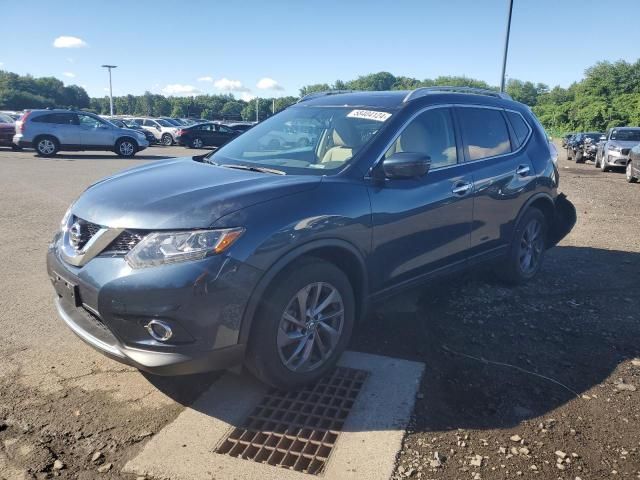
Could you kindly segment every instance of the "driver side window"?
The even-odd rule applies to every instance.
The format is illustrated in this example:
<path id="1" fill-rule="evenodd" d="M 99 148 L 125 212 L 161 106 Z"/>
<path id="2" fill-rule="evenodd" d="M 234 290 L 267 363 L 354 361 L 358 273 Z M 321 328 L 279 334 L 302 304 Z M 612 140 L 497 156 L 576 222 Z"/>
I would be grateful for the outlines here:
<path id="1" fill-rule="evenodd" d="M 387 151 L 383 157 L 387 158 L 395 153 L 402 152 L 423 153 L 431 158 L 431 169 L 453 165 L 457 164 L 457 150 L 452 115 L 449 108 L 436 108 L 425 111 L 412 120 L 402 131 L 396 140 Z"/>
<path id="2" fill-rule="evenodd" d="M 85 115 L 79 115 L 79 124 L 86 127 L 93 128 L 98 128 L 101 124 L 102 126 L 102 122 L 95 118 L 91 116 Z"/>

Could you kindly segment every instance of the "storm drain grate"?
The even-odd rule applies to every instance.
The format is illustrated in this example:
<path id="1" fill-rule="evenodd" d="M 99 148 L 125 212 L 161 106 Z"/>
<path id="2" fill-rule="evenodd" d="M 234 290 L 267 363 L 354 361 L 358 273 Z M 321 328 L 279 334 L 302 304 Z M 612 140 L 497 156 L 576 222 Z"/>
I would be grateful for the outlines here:
<path id="1" fill-rule="evenodd" d="M 321 474 L 348 415 L 368 375 L 365 371 L 341 367 L 337 367 L 334 371 L 315 384 L 301 390 L 289 392 L 271 389 L 241 426 L 236 428 L 218 445 L 215 452 L 310 474 Z"/>

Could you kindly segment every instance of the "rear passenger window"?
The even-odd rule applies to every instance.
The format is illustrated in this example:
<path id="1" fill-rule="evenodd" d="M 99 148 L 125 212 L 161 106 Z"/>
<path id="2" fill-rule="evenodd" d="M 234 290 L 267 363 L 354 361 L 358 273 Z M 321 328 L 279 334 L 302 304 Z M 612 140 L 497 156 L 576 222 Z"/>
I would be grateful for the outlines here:
<path id="1" fill-rule="evenodd" d="M 521 115 L 515 112 L 507 111 L 506 113 L 509 120 L 514 131 L 516 143 L 517 143 L 516 148 L 519 148 L 524 142 L 529 134 L 529 127 Z"/>
<path id="2" fill-rule="evenodd" d="M 477 160 L 495 156 L 511 152 L 511 145 L 508 130 L 504 118 L 499 110 L 484 108 L 460 108 L 457 110 L 460 123 L 461 131 L 467 156 L 469 160 Z"/>
<path id="3" fill-rule="evenodd" d="M 76 117 L 74 114 L 64 113 L 52 113 L 36 117 L 31 121 L 39 123 L 60 124 L 71 125 L 77 124 Z"/>

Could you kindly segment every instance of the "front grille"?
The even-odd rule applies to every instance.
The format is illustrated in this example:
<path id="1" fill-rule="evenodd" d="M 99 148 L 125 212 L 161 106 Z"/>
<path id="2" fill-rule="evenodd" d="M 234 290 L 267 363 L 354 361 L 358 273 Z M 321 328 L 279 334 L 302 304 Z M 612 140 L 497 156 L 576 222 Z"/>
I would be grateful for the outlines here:
<path id="1" fill-rule="evenodd" d="M 141 241 L 145 234 L 143 232 L 139 232 L 127 230 L 125 230 L 108 245 L 104 252 L 113 254 L 114 253 L 127 253 L 132 249 Z"/>
<path id="2" fill-rule="evenodd" d="M 91 239 L 102 227 L 96 224 L 85 220 L 75 216 L 74 223 L 79 225 L 79 231 L 80 237 L 77 248 L 78 250 L 83 248 Z"/>

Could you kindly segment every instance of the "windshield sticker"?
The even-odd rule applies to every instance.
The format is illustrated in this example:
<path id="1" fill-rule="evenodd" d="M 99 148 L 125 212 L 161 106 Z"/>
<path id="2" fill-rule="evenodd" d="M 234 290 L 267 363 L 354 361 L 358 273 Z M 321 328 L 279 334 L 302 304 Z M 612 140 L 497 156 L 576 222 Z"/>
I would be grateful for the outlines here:
<path id="1" fill-rule="evenodd" d="M 367 119 L 382 122 L 386 121 L 391 115 L 391 114 L 387 112 L 367 110 L 352 110 L 346 117 L 352 118 L 356 118 Z"/>

